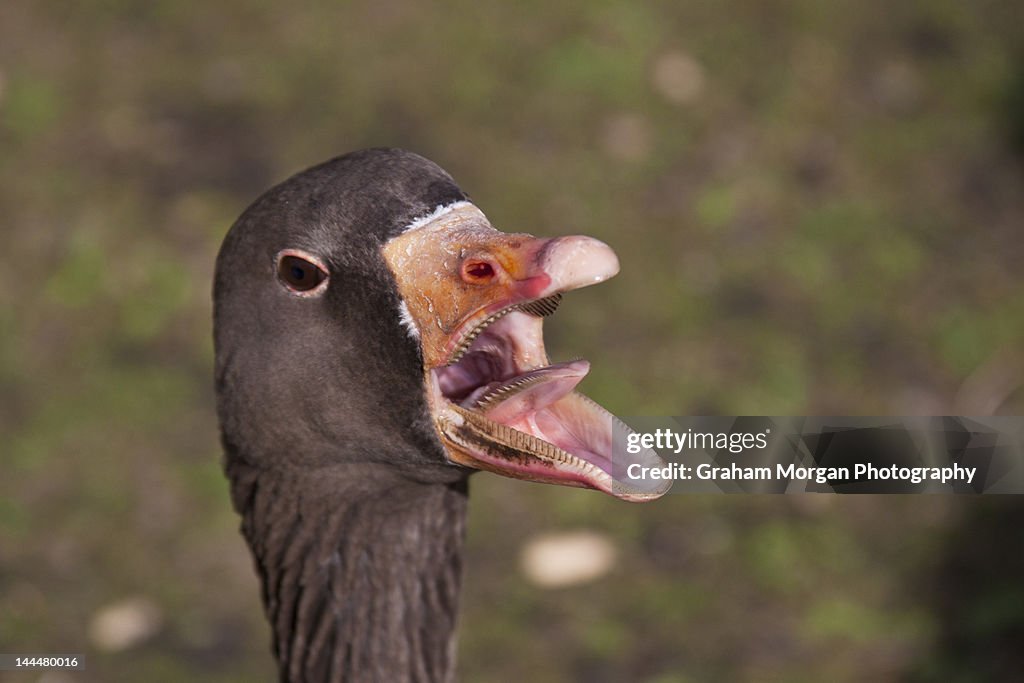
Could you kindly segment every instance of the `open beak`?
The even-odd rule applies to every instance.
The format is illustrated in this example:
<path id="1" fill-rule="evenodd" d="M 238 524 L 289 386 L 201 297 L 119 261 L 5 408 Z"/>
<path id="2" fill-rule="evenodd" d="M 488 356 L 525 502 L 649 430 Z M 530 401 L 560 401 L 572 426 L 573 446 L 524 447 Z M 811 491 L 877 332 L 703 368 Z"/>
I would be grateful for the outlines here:
<path id="1" fill-rule="evenodd" d="M 493 228 L 479 209 L 467 202 L 455 205 L 432 220 L 390 240 L 382 250 L 395 278 L 422 347 L 428 401 L 440 437 L 452 462 L 526 480 L 594 488 L 626 500 L 644 502 L 664 494 L 670 483 L 664 480 L 633 480 L 625 476 L 630 463 L 653 468 L 664 464 L 651 449 L 635 454 L 616 452 L 613 464 L 613 434 L 629 432 L 628 427 L 592 400 L 574 390 L 590 369 L 585 359 L 551 364 L 544 348 L 542 320 L 556 310 L 563 292 L 601 282 L 615 275 L 620 267 L 613 251 L 600 241 L 581 236 L 544 239 L 525 234 L 505 234 Z"/>

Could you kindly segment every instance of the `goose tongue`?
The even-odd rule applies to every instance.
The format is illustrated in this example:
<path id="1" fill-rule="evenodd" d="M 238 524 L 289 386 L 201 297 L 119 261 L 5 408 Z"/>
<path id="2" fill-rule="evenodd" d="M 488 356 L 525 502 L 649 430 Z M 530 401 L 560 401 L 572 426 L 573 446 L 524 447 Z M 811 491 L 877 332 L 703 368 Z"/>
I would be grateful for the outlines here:
<path id="1" fill-rule="evenodd" d="M 591 487 L 634 502 L 652 499 L 665 492 L 668 482 L 664 480 L 634 481 L 627 476 L 631 464 L 656 468 L 664 465 L 653 451 L 643 450 L 635 454 L 613 451 L 616 433 L 621 437 L 630 429 L 601 406 L 574 390 L 590 369 L 589 361 L 579 360 L 537 367 L 532 360 L 545 359 L 542 334 L 543 318 L 519 311 L 504 315 L 478 334 L 456 363 L 433 369 L 429 374 L 432 404 L 438 429 L 452 461 L 475 468 L 493 471 L 511 477 L 565 485 Z"/>
<path id="2" fill-rule="evenodd" d="M 577 360 L 536 369 L 523 374 L 509 381 L 492 383 L 476 390 L 460 405 L 480 411 L 490 419 L 510 425 L 518 421 L 523 420 L 554 403 L 573 390 L 589 371 L 589 361 Z"/>

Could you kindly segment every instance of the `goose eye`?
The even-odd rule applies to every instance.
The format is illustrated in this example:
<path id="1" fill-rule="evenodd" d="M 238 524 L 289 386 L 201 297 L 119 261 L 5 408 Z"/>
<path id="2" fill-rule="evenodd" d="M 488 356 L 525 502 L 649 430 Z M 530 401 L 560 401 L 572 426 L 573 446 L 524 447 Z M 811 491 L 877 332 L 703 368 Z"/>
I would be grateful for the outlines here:
<path id="1" fill-rule="evenodd" d="M 278 265 L 278 276 L 281 282 L 289 289 L 295 292 L 302 293 L 309 292 L 317 287 L 327 279 L 327 273 L 318 265 L 298 256 L 292 255 L 285 255 L 280 258 Z"/>

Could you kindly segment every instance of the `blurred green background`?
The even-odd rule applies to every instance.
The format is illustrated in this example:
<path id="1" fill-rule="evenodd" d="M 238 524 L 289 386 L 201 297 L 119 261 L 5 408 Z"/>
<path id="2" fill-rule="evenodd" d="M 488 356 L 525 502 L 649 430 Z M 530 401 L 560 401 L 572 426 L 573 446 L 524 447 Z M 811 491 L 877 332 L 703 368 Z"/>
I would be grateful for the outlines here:
<path id="1" fill-rule="evenodd" d="M 546 235 L 585 232 L 611 243 L 621 256 L 623 273 L 605 286 L 572 294 L 546 330 L 555 357 L 584 356 L 595 364 L 584 391 L 619 414 L 1024 414 L 1024 3 L 993 0 L 633 2 L 454 2 L 432 7 L 406 0 L 295 5 L 243 2 L 5 0 L 0 6 L 0 516 L 0 652 L 82 652 L 90 659 L 84 673 L 0 674 L 3 681 L 270 681 L 274 672 L 255 579 L 222 476 L 211 390 L 210 285 L 215 250 L 232 221 L 258 193 L 297 170 L 350 150 L 378 144 L 411 148 L 446 167 L 500 228 Z M 1012 681 L 1024 670 L 1024 508 L 1017 498 L 674 496 L 633 507 L 592 492 L 525 484 L 485 474 L 473 478 L 459 671 L 466 682 L 648 681 Z M 541 534 L 585 531 L 603 544 L 606 562 L 591 580 L 547 588 L 522 563 Z"/>

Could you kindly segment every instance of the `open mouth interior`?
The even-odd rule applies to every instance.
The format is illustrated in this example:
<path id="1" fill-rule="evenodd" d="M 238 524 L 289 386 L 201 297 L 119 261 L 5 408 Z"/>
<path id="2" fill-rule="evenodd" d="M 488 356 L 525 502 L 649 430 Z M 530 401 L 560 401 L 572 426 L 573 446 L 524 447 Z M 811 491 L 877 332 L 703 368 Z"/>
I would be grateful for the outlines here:
<path id="1" fill-rule="evenodd" d="M 626 476 L 630 463 L 655 468 L 664 464 L 653 451 L 645 450 L 632 456 L 623 448 L 613 448 L 617 438 L 624 438 L 630 428 L 601 406 L 573 389 L 589 372 L 589 363 L 582 359 L 550 364 L 543 343 L 543 319 L 556 310 L 562 295 L 557 295 L 512 305 L 453 335 L 455 343 L 447 364 L 430 370 L 431 398 L 442 434 L 472 460 L 470 465 L 525 479 L 596 488 L 626 500 L 646 500 L 662 495 L 670 484 L 663 480 L 636 479 Z"/>

